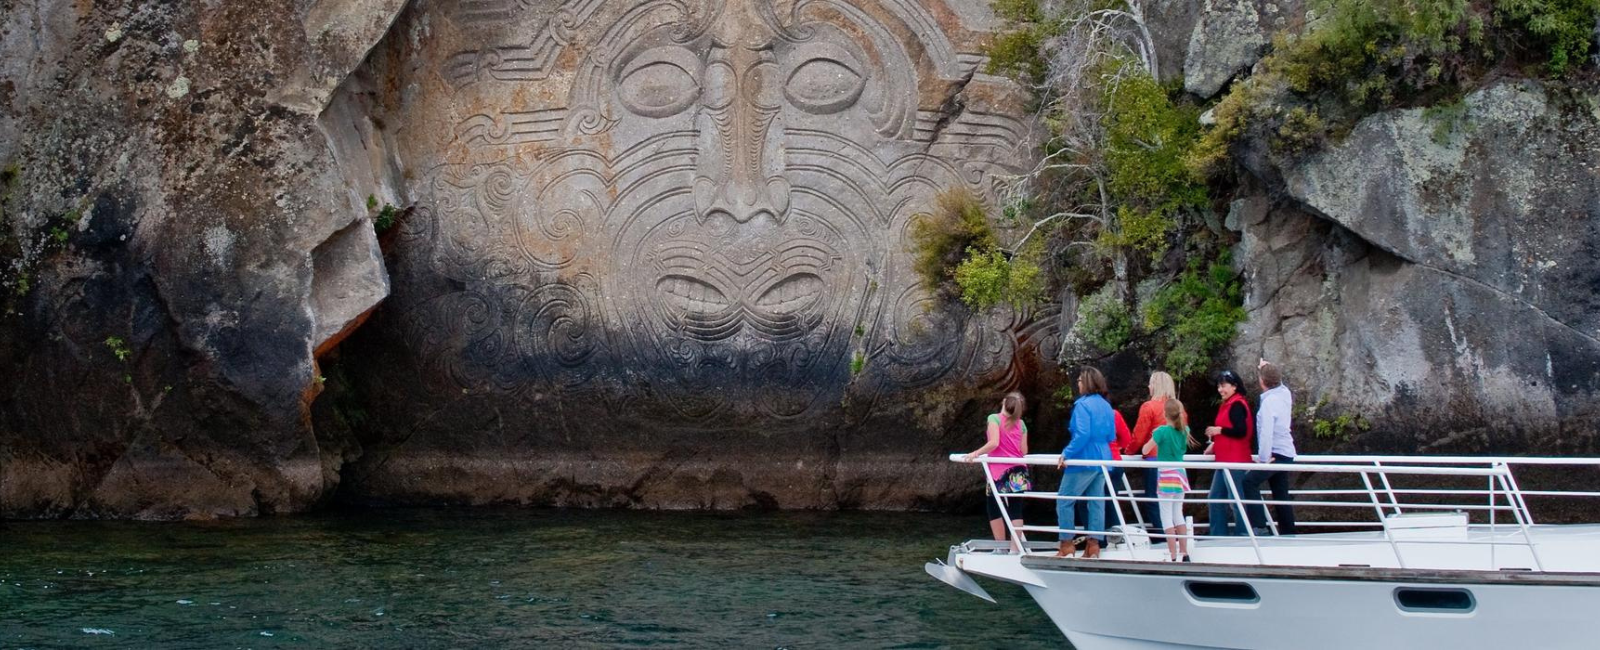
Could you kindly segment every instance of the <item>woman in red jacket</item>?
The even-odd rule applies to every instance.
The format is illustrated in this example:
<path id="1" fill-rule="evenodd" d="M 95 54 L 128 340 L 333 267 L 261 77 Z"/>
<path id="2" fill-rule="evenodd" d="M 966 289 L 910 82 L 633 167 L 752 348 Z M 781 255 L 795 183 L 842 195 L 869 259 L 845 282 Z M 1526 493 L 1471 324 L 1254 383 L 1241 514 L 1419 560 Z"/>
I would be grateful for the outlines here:
<path id="1" fill-rule="evenodd" d="M 1128 443 L 1122 451 L 1127 454 L 1139 457 L 1155 429 L 1165 424 L 1165 405 L 1168 399 L 1176 399 L 1176 381 L 1167 373 L 1158 371 L 1151 374 L 1148 384 L 1149 399 L 1141 405 Z M 1145 521 L 1152 523 L 1155 530 L 1160 528 L 1157 500 L 1157 469 L 1139 470 L 1143 475 L 1144 497 L 1152 500 L 1139 504 Z M 1147 460 L 1155 460 L 1154 455 L 1143 458 Z"/>
<path id="2" fill-rule="evenodd" d="M 1254 418 L 1243 392 L 1244 382 L 1230 370 L 1225 370 L 1218 377 L 1218 391 L 1223 400 L 1214 425 L 1205 430 L 1212 443 L 1206 452 L 1214 454 L 1216 462 L 1235 463 L 1252 463 L 1254 455 Z M 1214 473 L 1208 498 L 1214 502 L 1208 504 L 1209 520 L 1208 536 L 1235 536 L 1247 534 L 1248 520 L 1237 504 L 1224 502 L 1235 498 L 1222 469 Z M 1242 484 L 1246 470 L 1226 470 L 1234 486 Z"/>

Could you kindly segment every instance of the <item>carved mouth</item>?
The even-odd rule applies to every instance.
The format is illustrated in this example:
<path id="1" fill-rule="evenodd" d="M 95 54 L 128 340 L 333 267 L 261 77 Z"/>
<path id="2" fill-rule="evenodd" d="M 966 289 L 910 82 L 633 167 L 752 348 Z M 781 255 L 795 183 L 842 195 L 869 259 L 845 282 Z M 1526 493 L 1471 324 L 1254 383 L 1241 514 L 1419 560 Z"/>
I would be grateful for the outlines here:
<path id="1" fill-rule="evenodd" d="M 798 272 L 769 283 L 753 298 L 730 299 L 726 292 L 699 278 L 676 274 L 664 276 L 657 281 L 656 288 L 675 329 L 692 338 L 704 341 L 716 341 L 729 338 L 747 324 L 766 338 L 781 341 L 801 336 L 820 323 L 820 315 L 816 314 L 826 290 L 826 281 L 810 272 Z"/>

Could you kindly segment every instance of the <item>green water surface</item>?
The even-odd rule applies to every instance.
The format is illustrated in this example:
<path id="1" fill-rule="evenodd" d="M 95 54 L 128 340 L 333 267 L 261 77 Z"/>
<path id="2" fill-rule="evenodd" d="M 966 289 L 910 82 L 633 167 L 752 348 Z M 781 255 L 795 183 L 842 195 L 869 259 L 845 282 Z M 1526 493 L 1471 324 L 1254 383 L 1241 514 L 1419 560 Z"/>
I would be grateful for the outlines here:
<path id="1" fill-rule="evenodd" d="M 1020 588 L 985 581 L 999 606 L 965 595 L 926 576 L 922 563 L 945 554 L 949 544 L 985 533 L 981 516 L 844 513 L 735 514 L 475 509 L 394 509 L 204 523 L 80 522 L 6 522 L 0 525 L 0 648 L 575 648 L 657 646 L 708 648 L 1056 648 L 1066 641 Z"/>

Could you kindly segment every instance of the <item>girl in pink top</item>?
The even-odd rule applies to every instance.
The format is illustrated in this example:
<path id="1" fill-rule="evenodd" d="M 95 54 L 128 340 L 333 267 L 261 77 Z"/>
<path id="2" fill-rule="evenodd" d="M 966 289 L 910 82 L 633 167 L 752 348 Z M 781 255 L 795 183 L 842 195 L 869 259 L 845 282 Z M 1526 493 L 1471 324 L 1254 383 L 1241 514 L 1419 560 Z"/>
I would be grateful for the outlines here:
<path id="1" fill-rule="evenodd" d="M 1027 428 L 1020 418 L 1025 409 L 1025 400 L 1018 391 L 1005 395 L 999 412 L 988 416 L 986 430 L 986 444 L 965 456 L 967 463 L 984 454 L 1005 458 L 1020 458 L 1028 454 Z M 988 465 L 991 484 L 985 499 L 993 537 L 997 542 L 1007 539 L 1007 530 L 994 491 L 1009 492 L 1026 489 L 1030 482 L 1025 465 L 1010 463 L 993 463 Z M 1020 502 L 1007 503 L 1013 517 L 1012 526 L 1020 528 L 1023 524 Z M 1020 550 L 1016 541 L 1012 548 Z"/>

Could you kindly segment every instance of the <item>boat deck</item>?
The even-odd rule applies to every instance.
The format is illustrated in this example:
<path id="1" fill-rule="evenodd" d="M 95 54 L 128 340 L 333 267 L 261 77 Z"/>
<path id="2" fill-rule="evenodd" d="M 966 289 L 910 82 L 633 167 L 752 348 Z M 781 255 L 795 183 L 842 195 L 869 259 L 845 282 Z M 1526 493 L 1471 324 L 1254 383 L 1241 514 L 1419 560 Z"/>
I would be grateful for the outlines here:
<path id="1" fill-rule="evenodd" d="M 1511 468 L 1532 465 L 1583 471 L 1600 470 L 1600 459 L 1433 457 L 1304 457 L 1276 470 L 1300 475 L 1289 497 L 1300 517 L 1294 528 L 1303 534 L 1276 536 L 1275 508 L 1262 508 L 1257 527 L 1243 537 L 1209 536 L 1207 523 L 1189 520 L 1189 562 L 1171 562 L 1163 535 L 1144 526 L 1142 492 L 1111 478 L 1112 468 L 1151 470 L 1175 465 L 1229 484 L 1228 496 L 1211 498 L 1208 490 L 1191 490 L 1185 501 L 1187 514 L 1210 515 L 1219 503 L 1239 521 L 1254 507 L 1281 505 L 1270 498 L 1241 498 L 1231 472 L 1259 467 L 1198 457 L 1180 462 L 1120 461 L 1067 461 L 1100 470 L 1114 490 L 1104 496 L 1060 495 L 1045 490 L 991 494 L 1012 539 L 1027 540 L 1019 553 L 1007 542 L 976 540 L 953 546 L 946 560 L 926 563 L 929 575 L 975 596 L 993 601 L 974 576 L 1021 585 L 1074 645 L 1085 650 L 1143 650 L 1208 647 L 1266 650 L 1287 647 L 1311 650 L 1344 650 L 1355 647 L 1495 647 L 1586 648 L 1595 646 L 1587 612 L 1600 606 L 1600 523 L 1542 526 L 1526 499 L 1595 499 L 1600 492 L 1524 490 Z M 1049 525 L 1051 517 L 1019 524 L 1008 513 L 1028 514 L 1020 505 L 1104 502 L 1110 532 Z M 1098 558 L 1056 557 L 1057 537 L 1090 535 L 1109 537 Z M 1059 461 L 1053 455 L 976 461 L 1051 466 Z M 1150 625 L 1149 611 L 1170 612 L 1161 625 Z"/>
<path id="2" fill-rule="evenodd" d="M 1417 539 L 1391 539 L 1382 531 L 1372 531 L 1247 538 L 1213 538 L 1190 541 L 1190 556 L 1194 564 L 1317 567 L 1416 569 L 1468 571 L 1534 571 L 1533 551 L 1538 550 L 1540 567 L 1544 572 L 1600 573 L 1600 557 L 1591 552 L 1600 545 L 1600 524 L 1579 525 L 1535 526 L 1528 529 L 1533 543 L 1530 547 L 1519 528 L 1475 526 Z M 1101 561 L 1169 563 L 1163 539 L 1120 539 L 1113 535 L 1112 543 L 1102 550 Z M 970 553 L 1011 553 L 1007 544 L 988 540 L 974 540 L 962 546 Z M 1054 543 L 1033 541 L 1028 544 L 1029 559 L 1053 557 Z"/>

